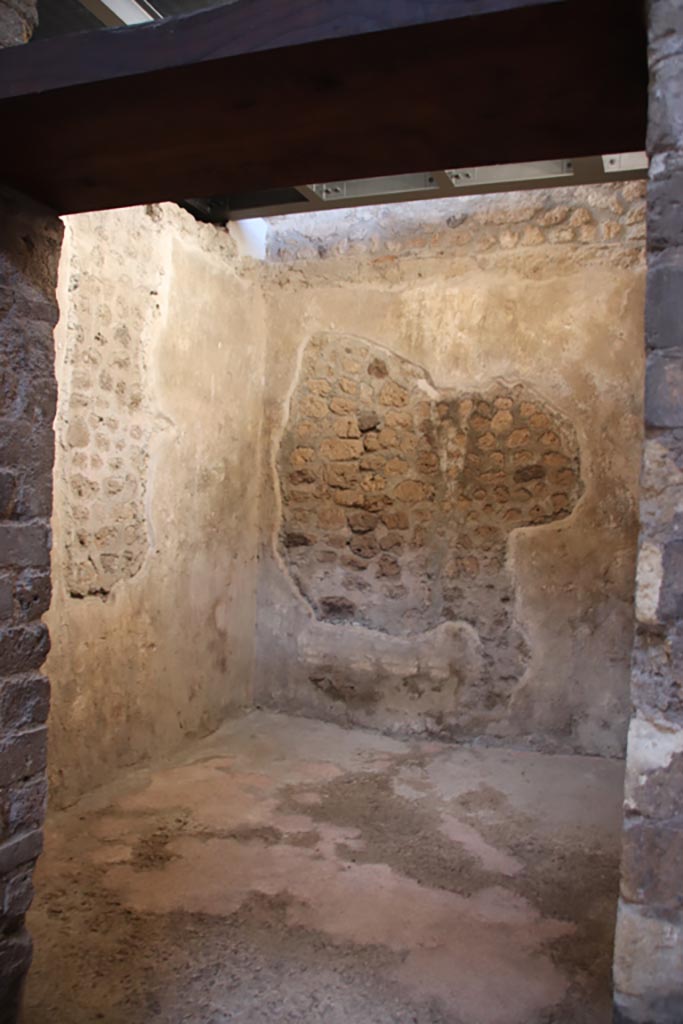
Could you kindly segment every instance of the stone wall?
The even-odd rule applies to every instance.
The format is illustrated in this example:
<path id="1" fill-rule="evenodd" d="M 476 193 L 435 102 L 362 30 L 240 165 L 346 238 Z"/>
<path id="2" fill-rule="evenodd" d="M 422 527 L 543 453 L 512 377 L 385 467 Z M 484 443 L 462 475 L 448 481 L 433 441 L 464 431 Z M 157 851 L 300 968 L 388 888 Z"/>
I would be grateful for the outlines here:
<path id="1" fill-rule="evenodd" d="M 26 42 L 31 36 L 37 25 L 38 20 L 37 9 L 37 0 L 0 0 L 0 47 L 14 46 Z"/>
<path id="2" fill-rule="evenodd" d="M 60 221 L 22 199 L 0 194 L 0 753 L 0 1022 L 15 1020 L 23 978 L 30 962 L 31 948 L 23 917 L 31 902 L 33 865 L 42 848 L 42 827 L 46 797 L 46 722 L 49 704 L 49 683 L 40 670 L 49 648 L 48 631 L 40 621 L 50 602 L 49 546 L 52 491 L 53 427 L 55 404 L 53 329 L 57 316 L 55 289 L 61 230 Z"/>
<path id="3" fill-rule="evenodd" d="M 58 219 L 22 198 L 2 192 L 0 196 L 0 849 L 0 1024 L 14 1024 L 18 1014 L 23 981 L 31 960 L 31 940 L 24 926 L 24 916 L 31 903 L 33 866 L 41 849 L 46 797 L 46 722 L 49 706 L 49 682 L 40 670 L 49 648 L 49 635 L 39 619 L 50 602 L 49 556 L 53 445 L 52 422 L 56 397 L 52 327 L 58 317 L 55 288 L 61 229 Z M 0 0 L 0 48 L 27 41 L 36 24 L 36 0 Z"/>
<path id="4" fill-rule="evenodd" d="M 648 144 L 651 160 L 648 200 L 648 272 L 646 330 L 647 353 L 645 416 L 646 428 L 642 473 L 641 526 L 636 595 L 636 628 L 632 688 L 633 712 L 628 743 L 622 882 L 615 965 L 617 1017 L 620 1024 L 678 1024 L 683 1018 L 683 889 L 680 882 L 683 859 L 683 248 L 683 8 L 677 0 L 650 0 L 650 98 Z"/>
<path id="5" fill-rule="evenodd" d="M 177 207 L 164 206 L 67 217 L 59 290 L 62 315 L 57 332 L 58 409 L 53 562 L 54 596 L 48 619 L 54 642 L 48 665 L 53 684 L 50 744 L 51 802 L 56 806 L 69 802 L 125 765 L 170 752 L 185 738 L 208 732 L 248 700 L 255 611 L 256 543 L 264 340 L 260 289 L 245 269 L 226 230 L 200 225 Z"/>
<path id="6" fill-rule="evenodd" d="M 263 552 L 258 623 L 256 694 L 261 702 L 341 721 L 446 736 L 514 737 L 545 748 L 621 754 L 628 717 L 629 658 L 635 549 L 641 403 L 644 200 L 640 182 L 619 187 L 571 189 L 292 217 L 271 222 L 266 290 L 269 311 L 266 426 L 271 465 L 263 501 Z"/>

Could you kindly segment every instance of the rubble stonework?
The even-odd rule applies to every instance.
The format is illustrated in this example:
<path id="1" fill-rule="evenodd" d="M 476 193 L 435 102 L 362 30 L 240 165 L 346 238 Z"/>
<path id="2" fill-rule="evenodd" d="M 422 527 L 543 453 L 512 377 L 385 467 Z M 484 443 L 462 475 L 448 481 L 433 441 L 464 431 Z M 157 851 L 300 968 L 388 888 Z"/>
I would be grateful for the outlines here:
<path id="1" fill-rule="evenodd" d="M 46 725 L 49 703 L 49 683 L 40 670 L 49 649 L 48 630 L 40 620 L 50 602 L 50 520 L 52 501 L 53 422 L 56 402 L 54 371 L 53 331 L 58 315 L 55 288 L 61 233 L 60 220 L 17 198 L 0 195 L 0 540 L 0 1023 L 8 1024 L 16 1018 L 23 980 L 31 959 L 31 944 L 23 920 L 32 898 L 32 870 L 42 847 L 42 829 L 46 796 Z"/>
<path id="2" fill-rule="evenodd" d="M 268 227 L 268 261 L 262 269 L 268 314 L 268 364 L 265 383 L 265 434 L 272 470 L 262 495 L 263 536 L 256 643 L 255 699 L 276 708 L 397 733 L 509 740 L 558 751 L 622 756 L 628 723 L 642 406 L 644 255 L 644 185 L 643 181 L 277 217 Z"/>
<path id="3" fill-rule="evenodd" d="M 641 525 L 636 602 L 636 633 L 632 674 L 633 715 L 628 742 L 622 880 L 615 960 L 616 1020 L 621 1024 L 679 1024 L 683 1017 L 683 897 L 681 891 L 681 865 L 683 861 L 683 511 L 683 225 L 681 218 L 683 191 L 683 9 L 677 0 L 649 0 L 649 57 L 651 74 L 648 143 L 651 162 L 648 198 L 648 278 L 646 312 L 647 365 L 645 422 L 646 426 L 641 483 Z"/>
<path id="4" fill-rule="evenodd" d="M 423 369 L 367 341 L 330 335 L 315 338 L 307 345 L 280 450 L 279 471 L 282 506 L 280 553 L 298 587 L 321 622 L 354 624 L 396 636 L 421 635 L 445 622 L 466 623 L 473 629 L 480 652 L 479 676 L 457 694 L 463 676 L 457 670 L 440 681 L 415 672 L 404 677 L 402 686 L 419 700 L 420 722 L 440 711 L 438 728 L 441 735 L 459 724 L 458 707 L 476 692 L 476 704 L 499 713 L 528 664 L 528 644 L 514 616 L 514 583 L 507 565 L 507 541 L 514 528 L 542 525 L 569 516 L 581 493 L 578 443 L 571 425 L 523 384 L 498 384 L 483 393 L 457 393 L 436 388 Z M 348 680 L 312 673 L 311 682 L 341 699 L 348 690 Z M 444 704 L 444 688 L 454 691 Z"/>
<path id="5" fill-rule="evenodd" d="M 160 305 L 155 301 L 162 278 L 151 236 L 137 230 L 130 213 L 117 216 L 83 215 L 74 229 L 70 220 L 66 231 L 77 234 L 79 244 L 64 247 L 69 263 L 61 268 L 69 286 L 60 379 L 63 396 L 57 428 L 57 441 L 62 452 L 60 473 L 66 524 L 64 576 L 71 597 L 106 596 L 116 582 L 137 575 L 148 549 L 148 531 L 145 504 L 150 442 L 153 426 L 147 382 L 146 343 Z M 131 274 L 122 271 L 130 257 L 132 237 L 138 247 L 136 286 L 131 288 Z"/>

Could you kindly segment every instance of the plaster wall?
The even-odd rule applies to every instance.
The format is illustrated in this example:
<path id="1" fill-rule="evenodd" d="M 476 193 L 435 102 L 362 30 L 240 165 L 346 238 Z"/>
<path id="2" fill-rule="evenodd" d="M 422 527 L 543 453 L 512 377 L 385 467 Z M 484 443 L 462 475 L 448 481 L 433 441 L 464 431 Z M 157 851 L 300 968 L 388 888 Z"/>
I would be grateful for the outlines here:
<path id="1" fill-rule="evenodd" d="M 261 563 L 254 690 L 257 702 L 295 712 L 394 731 L 515 740 L 550 749 L 622 754 L 629 713 L 629 668 L 642 411 L 644 190 L 641 183 L 289 217 L 271 221 L 265 279 L 268 345 L 265 397 L 265 473 L 261 514 Z"/>
<path id="2" fill-rule="evenodd" d="M 59 404 L 57 411 L 52 604 L 47 618 L 54 641 L 48 665 L 53 681 L 50 746 L 51 801 L 58 807 L 112 776 L 118 767 L 167 753 L 188 737 L 205 734 L 249 701 L 255 607 L 259 465 L 265 336 L 262 291 L 245 272 L 227 231 L 199 224 L 175 206 L 161 206 L 68 217 L 59 279 L 60 319 L 56 333 Z"/>

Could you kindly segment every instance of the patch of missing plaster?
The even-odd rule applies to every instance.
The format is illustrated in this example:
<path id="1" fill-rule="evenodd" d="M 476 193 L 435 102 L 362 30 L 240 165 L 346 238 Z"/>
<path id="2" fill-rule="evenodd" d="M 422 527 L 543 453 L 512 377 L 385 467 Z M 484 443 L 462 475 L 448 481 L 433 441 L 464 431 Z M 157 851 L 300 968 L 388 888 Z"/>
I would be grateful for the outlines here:
<path id="1" fill-rule="evenodd" d="M 63 312 L 65 344 L 56 430 L 60 453 L 56 468 L 62 477 L 65 556 L 64 577 L 67 591 L 72 598 L 98 597 L 105 600 L 118 581 L 132 578 L 139 572 L 150 547 L 146 503 L 152 435 L 157 427 L 147 399 L 146 337 L 160 313 L 158 267 L 146 267 L 141 255 L 140 279 L 135 290 L 121 268 L 131 256 L 121 251 L 121 236 L 103 219 L 97 232 L 87 236 L 90 248 L 65 246 L 68 303 Z"/>
<path id="2" fill-rule="evenodd" d="M 364 629 L 376 645 L 379 634 L 416 639 L 446 623 L 466 626 L 476 634 L 482 686 L 478 701 L 489 712 L 504 702 L 523 674 L 531 653 L 515 615 L 515 582 L 506 552 L 511 531 L 555 522 L 570 516 L 583 491 L 577 435 L 568 420 L 523 384 L 496 383 L 485 393 L 458 393 L 436 388 L 424 369 L 369 341 L 347 336 L 318 335 L 304 348 L 276 463 L 280 502 L 279 559 L 319 623 Z M 333 701 L 367 707 L 378 700 L 378 687 L 359 678 L 374 661 L 351 653 L 349 643 L 346 655 L 354 664 L 344 680 L 328 660 L 311 666 L 309 682 Z M 426 693 L 455 692 L 452 665 L 440 678 L 432 670 L 424 680 L 396 665 L 405 680 L 405 699 L 420 702 Z M 301 643 L 316 645 L 314 622 Z"/>

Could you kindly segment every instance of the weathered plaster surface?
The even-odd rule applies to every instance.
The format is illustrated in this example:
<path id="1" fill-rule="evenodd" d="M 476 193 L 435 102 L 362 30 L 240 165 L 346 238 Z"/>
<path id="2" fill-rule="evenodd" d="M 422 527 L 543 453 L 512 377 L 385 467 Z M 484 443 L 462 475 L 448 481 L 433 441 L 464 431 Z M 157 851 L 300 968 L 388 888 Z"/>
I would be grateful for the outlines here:
<path id="1" fill-rule="evenodd" d="M 414 729 L 445 735 L 478 734 L 600 754 L 623 752 L 628 716 L 628 688 L 641 426 L 643 265 L 643 188 L 635 185 L 558 191 L 287 218 L 271 223 L 267 275 L 268 339 L 265 410 L 270 469 L 264 489 L 255 690 L 258 701 L 308 714 L 395 730 Z M 420 456 L 440 462 L 436 476 L 458 467 L 457 451 L 421 433 L 411 396 L 400 408 L 385 404 L 372 364 L 384 358 L 399 401 L 421 382 L 425 401 L 487 399 L 517 386 L 577 440 L 556 452 L 581 474 L 574 497 L 555 485 L 543 500 L 566 494 L 557 513 L 514 522 L 500 551 L 500 571 L 476 600 L 465 554 L 454 539 L 444 544 L 455 558 L 453 588 L 465 597 L 451 601 L 446 628 L 434 603 L 445 536 L 454 529 L 425 463 L 412 465 Z M 373 525 L 374 539 L 353 529 L 353 514 L 383 512 L 366 504 L 394 491 L 389 477 L 395 469 L 413 506 L 397 498 L 399 511 L 412 507 L 430 520 L 422 534 L 424 599 L 419 612 L 406 606 L 393 615 L 379 597 L 410 574 L 408 544 L 381 551 L 395 526 Z M 356 348 L 363 348 L 362 370 L 329 377 L 339 394 L 315 394 L 325 376 L 306 363 L 321 338 L 325 352 L 358 364 Z M 518 635 L 518 652 L 502 673 L 486 663 L 487 635 Z M 375 481 L 366 455 L 382 454 L 386 427 L 398 434 L 385 483 Z M 502 423 L 479 434 L 503 453 L 519 424 Z M 462 477 L 453 486 L 453 503 L 474 499 L 474 489 Z M 393 413 L 396 423 L 368 427 L 367 415 Z M 534 467 L 556 446 L 538 436 Z M 490 618 L 493 590 L 508 627 Z M 427 493 L 431 485 L 440 506 L 437 526 Z M 432 653 L 435 669 L 426 668 L 422 647 Z M 497 522 L 493 505 L 478 511 Z M 398 423 L 408 405 L 412 422 Z"/>
<path id="2" fill-rule="evenodd" d="M 240 270 L 228 232 L 197 224 L 181 210 L 167 206 L 69 217 L 60 275 L 61 318 L 57 332 L 59 392 L 53 558 L 55 589 L 48 620 L 55 641 L 48 665 L 54 680 L 50 766 L 53 803 L 60 805 L 108 778 L 119 767 L 172 750 L 185 737 L 205 733 L 248 702 L 255 609 L 257 515 L 264 341 L 261 293 Z"/>

